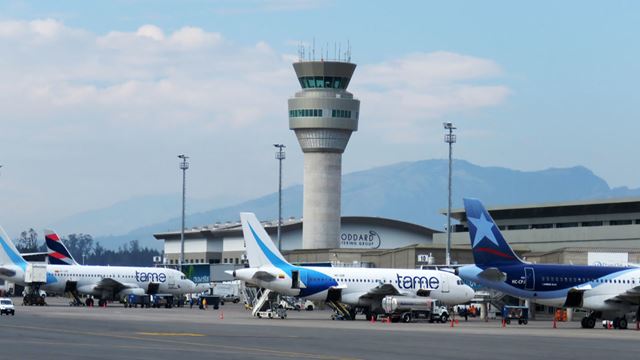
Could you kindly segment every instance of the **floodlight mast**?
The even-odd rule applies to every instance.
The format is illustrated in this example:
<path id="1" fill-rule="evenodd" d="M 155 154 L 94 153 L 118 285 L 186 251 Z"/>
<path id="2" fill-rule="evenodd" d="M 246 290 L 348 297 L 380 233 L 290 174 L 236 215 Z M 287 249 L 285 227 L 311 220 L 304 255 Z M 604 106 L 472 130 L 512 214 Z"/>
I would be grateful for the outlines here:
<path id="1" fill-rule="evenodd" d="M 282 252 L 281 239 L 282 213 L 282 161 L 286 158 L 286 154 L 284 150 L 287 147 L 283 144 L 274 144 L 274 147 L 278 148 L 275 154 L 275 158 L 279 161 L 279 170 L 278 193 L 278 215 L 277 236 L 277 240 L 278 250 Z"/>
<path id="2" fill-rule="evenodd" d="M 456 141 L 456 135 L 452 132 L 457 128 L 450 122 L 444 122 L 443 125 L 445 130 L 448 130 L 448 133 L 445 133 L 444 138 L 445 143 L 448 143 L 449 148 L 448 165 L 448 197 L 447 220 L 447 236 L 446 257 L 445 262 L 446 266 L 451 266 L 451 218 L 452 196 L 452 146 Z"/>
<path id="3" fill-rule="evenodd" d="M 182 190 L 182 205 L 181 238 L 180 247 L 179 270 L 182 271 L 184 260 L 184 243 L 185 221 L 185 205 L 186 183 L 186 171 L 189 167 L 189 163 L 186 160 L 190 158 L 184 154 L 177 155 L 182 160 L 179 165 L 179 166 L 183 173 Z"/>

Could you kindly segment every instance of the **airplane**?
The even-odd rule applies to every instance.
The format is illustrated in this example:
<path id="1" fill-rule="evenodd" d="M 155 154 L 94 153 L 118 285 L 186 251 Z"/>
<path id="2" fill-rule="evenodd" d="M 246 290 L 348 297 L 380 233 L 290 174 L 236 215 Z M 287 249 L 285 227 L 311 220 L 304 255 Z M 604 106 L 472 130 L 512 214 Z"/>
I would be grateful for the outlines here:
<path id="1" fill-rule="evenodd" d="M 73 257 L 60 238 L 54 231 L 46 229 L 44 230 L 45 236 L 45 242 L 48 250 L 47 255 L 48 262 L 51 264 L 64 265 L 80 265 Z M 195 283 L 195 287 L 193 293 L 198 293 L 206 291 L 211 288 L 210 284 L 208 282 L 204 283 Z"/>
<path id="2" fill-rule="evenodd" d="M 72 265 L 44 264 L 46 268 L 46 279 L 38 289 L 59 293 L 76 291 L 83 294 L 92 295 L 100 299 L 98 305 L 103 306 L 110 300 L 122 300 L 130 294 L 141 295 L 147 294 L 166 293 L 177 295 L 195 292 L 196 285 L 183 274 L 175 269 L 148 267 L 100 266 L 78 265 L 72 259 Z M 20 254 L 4 230 L 0 226 L 0 278 L 23 286 L 27 286 L 27 277 L 31 276 L 30 272 L 35 273 L 33 264 L 28 263 Z M 49 233 L 51 240 L 54 237 Z"/>
<path id="3" fill-rule="evenodd" d="M 557 307 L 590 309 L 590 314 L 582 319 L 581 324 L 583 328 L 594 328 L 597 319 L 612 320 L 614 328 L 626 329 L 628 325 L 626 314 L 631 313 L 636 308 L 636 320 L 640 314 L 640 269 L 634 267 L 590 266 L 547 264 L 531 264 L 520 259 L 508 244 L 491 216 L 478 199 L 463 199 L 469 227 L 469 233 L 475 264 L 464 266 L 458 269 L 458 273 L 462 278 L 519 298 L 530 299 L 540 304 Z"/>
<path id="4" fill-rule="evenodd" d="M 226 271 L 233 277 L 276 292 L 285 296 L 292 296 L 317 301 L 324 301 L 340 309 L 342 303 L 349 306 L 344 312 L 351 320 L 355 319 L 357 310 L 363 312 L 368 320 L 384 312 L 382 305 L 382 299 L 388 296 L 428 297 L 450 305 L 465 303 L 474 298 L 474 291 L 452 272 L 433 270 L 403 269 L 329 267 L 314 267 L 296 266 L 289 263 L 277 249 L 262 225 L 253 213 L 241 213 L 241 220 L 247 255 L 250 268 L 246 268 Z"/>

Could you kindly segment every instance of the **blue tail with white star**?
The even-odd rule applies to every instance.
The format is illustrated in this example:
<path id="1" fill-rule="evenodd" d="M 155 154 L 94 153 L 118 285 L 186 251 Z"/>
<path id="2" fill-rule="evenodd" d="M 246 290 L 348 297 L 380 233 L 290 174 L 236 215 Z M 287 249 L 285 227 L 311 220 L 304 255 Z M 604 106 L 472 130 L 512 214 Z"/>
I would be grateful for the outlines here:
<path id="1" fill-rule="evenodd" d="M 504 238 L 491 216 L 480 201 L 476 199 L 468 199 L 464 198 L 464 203 L 468 225 L 470 238 L 475 264 L 481 268 L 521 264 L 523 263 L 513 251 Z"/>

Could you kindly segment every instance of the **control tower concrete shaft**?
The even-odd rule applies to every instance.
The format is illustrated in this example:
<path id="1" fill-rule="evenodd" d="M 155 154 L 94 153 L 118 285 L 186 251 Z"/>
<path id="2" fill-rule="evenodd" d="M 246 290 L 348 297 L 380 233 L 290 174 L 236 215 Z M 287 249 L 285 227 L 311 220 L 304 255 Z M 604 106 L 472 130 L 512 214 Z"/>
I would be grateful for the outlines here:
<path id="1" fill-rule="evenodd" d="M 288 100 L 289 118 L 289 126 L 295 133 L 304 154 L 303 241 L 303 249 L 338 248 L 341 216 L 341 174 L 342 156 L 352 132 L 357 130 L 360 102 L 346 90 L 356 66 L 352 63 L 335 61 L 303 61 L 292 64 L 302 88 L 293 98 Z"/>

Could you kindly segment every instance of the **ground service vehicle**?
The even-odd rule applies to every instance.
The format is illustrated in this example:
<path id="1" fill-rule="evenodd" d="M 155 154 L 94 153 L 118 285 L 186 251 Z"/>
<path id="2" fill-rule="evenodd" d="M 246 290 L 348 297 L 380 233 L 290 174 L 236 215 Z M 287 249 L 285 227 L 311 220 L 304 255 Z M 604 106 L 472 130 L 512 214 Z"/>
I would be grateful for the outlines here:
<path id="1" fill-rule="evenodd" d="M 0 298 L 0 315 L 5 315 L 3 314 L 10 315 L 15 315 L 15 310 L 14 305 L 11 299 L 7 298 Z"/>
<path id="2" fill-rule="evenodd" d="M 503 317 L 506 324 L 510 324 L 511 320 L 517 320 L 519 325 L 526 325 L 528 322 L 528 316 L 529 308 L 524 306 L 504 306 L 502 311 Z"/>
<path id="3" fill-rule="evenodd" d="M 411 322 L 416 319 L 422 318 L 432 322 L 446 322 L 449 317 L 449 313 L 446 307 L 442 305 L 439 301 L 429 298 L 394 296 L 388 296 L 382 299 L 382 304 L 386 315 L 394 322 L 402 321 L 405 322 Z"/>

